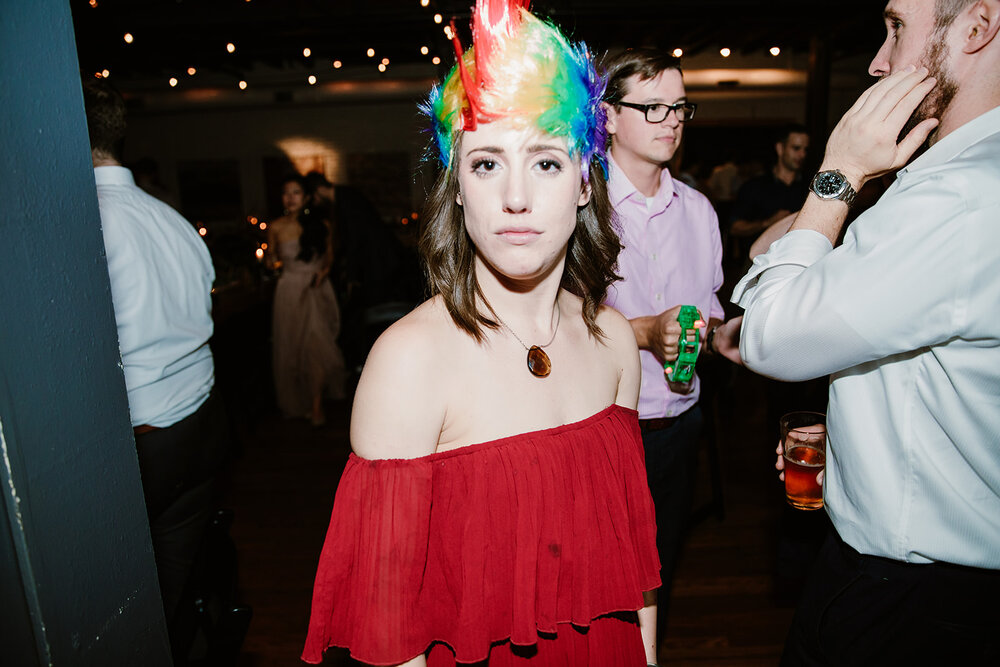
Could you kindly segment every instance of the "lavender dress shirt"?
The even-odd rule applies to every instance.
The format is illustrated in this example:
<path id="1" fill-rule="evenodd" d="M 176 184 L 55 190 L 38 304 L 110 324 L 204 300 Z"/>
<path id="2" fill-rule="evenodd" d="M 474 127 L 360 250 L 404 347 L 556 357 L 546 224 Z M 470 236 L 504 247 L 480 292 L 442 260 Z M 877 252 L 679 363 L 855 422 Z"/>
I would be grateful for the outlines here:
<path id="1" fill-rule="evenodd" d="M 667 169 L 662 170 L 659 189 L 655 196 L 647 198 L 639 192 L 609 154 L 609 195 L 617 216 L 623 249 L 619 257 L 618 273 L 623 279 L 610 286 L 605 303 L 619 311 L 628 319 L 658 314 L 677 305 L 696 305 L 706 322 L 712 318 L 723 319 L 724 311 L 716 294 L 723 282 L 721 241 L 717 215 L 708 199 L 696 190 L 672 178 Z M 675 393 L 669 388 L 661 365 L 650 351 L 640 350 L 642 376 L 638 408 L 640 419 L 678 416 L 697 403 L 700 392 L 700 382 L 696 375 L 687 394 Z"/>

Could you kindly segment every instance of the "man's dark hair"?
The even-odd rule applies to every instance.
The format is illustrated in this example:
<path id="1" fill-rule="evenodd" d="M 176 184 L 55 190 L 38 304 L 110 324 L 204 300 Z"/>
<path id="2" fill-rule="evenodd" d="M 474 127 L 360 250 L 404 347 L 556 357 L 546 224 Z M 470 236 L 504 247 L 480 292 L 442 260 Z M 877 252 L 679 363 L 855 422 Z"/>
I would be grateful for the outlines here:
<path id="1" fill-rule="evenodd" d="M 797 123 L 790 123 L 780 127 L 775 133 L 774 138 L 775 143 L 786 143 L 791 135 L 796 133 L 809 135 L 809 131 L 803 124 Z"/>
<path id="2" fill-rule="evenodd" d="M 463 209 L 457 203 L 459 164 L 455 164 L 441 173 L 427 200 L 426 225 L 421 234 L 419 248 L 424 261 L 431 296 L 440 294 L 455 324 L 479 341 L 483 338 L 482 326 L 493 329 L 499 327 L 476 278 L 474 264 L 476 249 L 466 230 Z M 597 313 L 611 284 L 619 278 L 614 271 L 621 246 L 612 222 L 613 212 L 602 167 L 594 160 L 590 163 L 589 178 L 591 196 L 588 204 L 577 209 L 576 226 L 568 245 L 561 287 L 583 299 L 583 318 L 590 333 L 595 336 L 604 336 L 596 321 Z M 460 145 L 461 132 L 455 146 Z"/>
<path id="3" fill-rule="evenodd" d="M 668 53 L 654 49 L 643 48 L 627 50 L 613 57 L 607 59 L 602 64 L 602 68 L 607 78 L 607 83 L 604 101 L 615 104 L 623 99 L 628 92 L 627 87 L 627 80 L 634 75 L 638 75 L 640 81 L 646 81 L 654 78 L 664 71 L 673 69 L 682 72 L 680 59 Z"/>
<path id="4" fill-rule="evenodd" d="M 106 154 L 121 163 L 126 129 L 124 100 L 118 91 L 104 79 L 90 79 L 83 84 L 83 90 L 89 137 L 92 150 Z"/>
<path id="5" fill-rule="evenodd" d="M 326 178 L 324 174 L 318 171 L 311 171 L 304 176 L 304 187 L 306 191 L 310 196 L 314 195 L 319 187 L 333 187 L 333 184 Z"/>

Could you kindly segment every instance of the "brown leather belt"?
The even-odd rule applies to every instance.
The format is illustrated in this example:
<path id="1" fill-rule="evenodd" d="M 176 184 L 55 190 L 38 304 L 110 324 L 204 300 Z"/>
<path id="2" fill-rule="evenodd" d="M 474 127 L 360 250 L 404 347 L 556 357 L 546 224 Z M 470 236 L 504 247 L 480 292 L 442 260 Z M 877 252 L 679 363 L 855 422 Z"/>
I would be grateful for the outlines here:
<path id="1" fill-rule="evenodd" d="M 639 419 L 639 424 L 642 431 L 653 431 L 662 430 L 670 427 L 677 421 L 679 417 L 660 417 L 662 418 Z"/>
<path id="2" fill-rule="evenodd" d="M 160 427 L 153 426 L 146 424 L 141 424 L 143 425 L 133 426 L 134 435 L 137 436 L 145 434 L 158 429 L 159 431 Z"/>

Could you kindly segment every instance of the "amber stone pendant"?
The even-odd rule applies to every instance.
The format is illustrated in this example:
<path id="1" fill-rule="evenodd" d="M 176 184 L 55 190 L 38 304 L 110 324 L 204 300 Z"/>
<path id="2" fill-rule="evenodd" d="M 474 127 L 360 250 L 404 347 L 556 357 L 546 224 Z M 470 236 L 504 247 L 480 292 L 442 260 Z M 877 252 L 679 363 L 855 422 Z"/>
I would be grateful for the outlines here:
<path id="1" fill-rule="evenodd" d="M 548 356 L 542 348 L 536 345 L 532 345 L 528 351 L 527 356 L 527 365 L 530 372 L 537 377 L 546 377 L 550 374 L 551 368 L 551 362 Z"/>

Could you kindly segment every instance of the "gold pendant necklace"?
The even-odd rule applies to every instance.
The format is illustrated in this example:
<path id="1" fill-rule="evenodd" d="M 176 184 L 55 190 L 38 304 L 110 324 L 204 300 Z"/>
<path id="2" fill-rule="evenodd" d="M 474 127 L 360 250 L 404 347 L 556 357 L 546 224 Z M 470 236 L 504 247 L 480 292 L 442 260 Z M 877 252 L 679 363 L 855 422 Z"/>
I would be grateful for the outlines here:
<path id="1" fill-rule="evenodd" d="M 561 318 L 561 311 L 557 306 L 557 321 L 551 339 L 543 345 L 526 345 L 507 323 L 493 310 L 493 313 L 508 332 L 512 334 L 517 341 L 527 350 L 527 366 L 530 373 L 535 376 L 542 378 L 546 377 L 550 374 L 552 365 L 549 357 L 543 348 L 547 347 L 552 344 L 557 333 Z"/>

